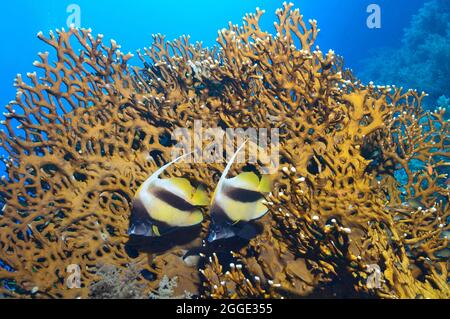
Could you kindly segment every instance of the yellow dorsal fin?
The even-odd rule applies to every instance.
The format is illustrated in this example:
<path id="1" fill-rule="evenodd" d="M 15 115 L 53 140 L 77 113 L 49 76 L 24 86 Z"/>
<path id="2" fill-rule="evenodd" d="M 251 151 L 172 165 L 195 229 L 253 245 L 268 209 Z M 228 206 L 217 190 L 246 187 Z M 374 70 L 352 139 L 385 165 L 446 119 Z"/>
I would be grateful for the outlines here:
<path id="1" fill-rule="evenodd" d="M 194 194 L 192 197 L 191 203 L 195 206 L 207 206 L 209 203 L 209 198 L 207 193 L 203 186 L 199 186 L 194 193 Z"/>
<path id="2" fill-rule="evenodd" d="M 258 176 L 255 173 L 251 172 L 243 172 L 235 177 L 227 180 L 226 183 L 238 188 L 241 188 L 255 191 L 258 190 L 258 187 L 260 183 Z"/>
<path id="3" fill-rule="evenodd" d="M 273 178 L 273 176 L 267 175 L 262 175 L 259 185 L 258 190 L 259 191 L 262 193 L 270 193 L 272 188 Z"/>
<path id="4" fill-rule="evenodd" d="M 190 182 L 186 179 L 184 178 L 175 177 L 167 179 L 166 180 L 168 184 L 180 189 L 185 193 L 189 196 L 192 192 L 192 188 L 193 188 Z"/>
<path id="5" fill-rule="evenodd" d="M 150 188 L 156 187 L 161 188 L 184 199 L 184 200 L 188 201 L 192 198 L 193 188 L 188 180 L 181 178 L 173 177 L 175 178 L 161 179 L 156 179 L 150 186 Z"/>

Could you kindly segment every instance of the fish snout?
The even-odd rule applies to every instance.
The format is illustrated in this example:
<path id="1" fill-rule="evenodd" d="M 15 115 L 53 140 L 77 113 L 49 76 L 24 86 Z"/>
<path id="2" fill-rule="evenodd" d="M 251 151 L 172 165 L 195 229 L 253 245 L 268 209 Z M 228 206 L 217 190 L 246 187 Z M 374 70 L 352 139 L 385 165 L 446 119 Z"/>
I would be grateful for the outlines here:
<path id="1" fill-rule="evenodd" d="M 149 236 L 149 235 L 151 232 L 151 226 L 145 223 L 132 223 L 129 228 L 127 234 L 130 236 Z"/>
<path id="2" fill-rule="evenodd" d="M 207 239 L 208 243 L 211 243 L 218 240 L 231 238 L 236 236 L 235 235 L 235 234 L 231 227 L 231 226 L 216 224 L 212 224 L 210 230 L 209 234 Z"/>

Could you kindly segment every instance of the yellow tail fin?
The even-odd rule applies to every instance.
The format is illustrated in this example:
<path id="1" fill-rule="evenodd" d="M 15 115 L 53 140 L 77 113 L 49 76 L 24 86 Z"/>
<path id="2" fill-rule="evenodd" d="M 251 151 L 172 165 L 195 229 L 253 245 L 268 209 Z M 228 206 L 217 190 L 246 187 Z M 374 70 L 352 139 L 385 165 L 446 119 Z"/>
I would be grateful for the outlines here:
<path id="1" fill-rule="evenodd" d="M 195 206 L 205 206 L 209 205 L 209 199 L 208 194 L 204 188 L 203 186 L 199 186 L 194 193 L 193 197 L 192 198 L 192 204 Z"/>

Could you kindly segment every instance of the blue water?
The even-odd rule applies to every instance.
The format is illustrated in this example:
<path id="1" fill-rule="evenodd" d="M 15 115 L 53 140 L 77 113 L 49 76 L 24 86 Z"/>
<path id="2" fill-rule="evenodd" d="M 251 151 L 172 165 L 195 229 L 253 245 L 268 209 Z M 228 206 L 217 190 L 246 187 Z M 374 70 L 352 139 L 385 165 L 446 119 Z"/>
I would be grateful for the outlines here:
<path id="1" fill-rule="evenodd" d="M 134 0 L 123 1 L 109 0 L 73 0 L 69 1 L 55 0 L 21 0 L 19 1 L 2 1 L 0 13 L 0 34 L 2 42 L 0 53 L 0 114 L 4 112 L 4 105 L 14 98 L 13 79 L 17 73 L 25 74 L 34 70 L 32 64 L 37 56 L 37 52 L 49 50 L 36 36 L 38 31 L 48 32 L 57 28 L 67 27 L 66 21 L 69 14 L 66 10 L 69 4 L 75 3 L 81 7 L 81 26 L 105 35 L 105 39 L 115 39 L 122 47 L 122 51 L 135 52 L 138 48 L 151 45 L 151 34 L 157 33 L 166 34 L 169 40 L 184 34 L 190 34 L 193 41 L 201 41 L 208 46 L 214 45 L 218 30 L 226 26 L 229 21 L 240 24 L 245 13 L 252 12 L 257 7 L 267 10 L 263 22 L 263 27 L 273 31 L 274 11 L 282 5 L 282 1 L 269 0 L 208 0 L 172 1 Z M 382 47 L 400 47 L 404 28 L 410 23 L 412 15 L 424 4 L 424 0 L 297 0 L 293 3 L 303 12 L 306 20 L 313 18 L 317 20 L 322 31 L 318 43 L 323 51 L 332 49 L 345 57 L 348 66 L 354 67 L 374 49 Z M 365 9 L 372 3 L 377 3 L 381 8 L 382 29 L 369 29 L 366 24 L 368 14 Z M 140 61 L 133 60 L 137 65 Z"/>
<path id="2" fill-rule="evenodd" d="M 0 81 L 1 85 L 0 96 L 0 105 L 4 105 L 14 97 L 13 80 L 17 73 L 27 74 L 33 68 L 32 63 L 40 50 L 47 50 L 46 46 L 36 38 L 36 33 L 42 30 L 45 34 L 50 30 L 65 27 L 68 14 L 65 10 L 70 3 L 77 3 L 81 9 L 81 27 L 91 27 L 95 33 L 103 33 L 106 38 L 112 38 L 122 45 L 124 51 L 133 51 L 151 44 L 151 33 L 166 33 L 168 40 L 188 33 L 194 41 L 202 41 L 207 45 L 214 45 L 218 30 L 226 26 L 229 21 L 240 24 L 242 16 L 258 7 L 266 10 L 264 26 L 270 29 L 275 18 L 274 11 L 281 6 L 282 1 L 252 0 L 224 0 L 220 1 L 200 0 L 180 1 L 130 0 L 126 1 L 108 0 L 73 0 L 69 1 L 55 0 L 20 0 L 2 2 L 0 13 L 2 48 L 0 52 Z M 321 31 L 319 43 L 323 49 L 333 48 L 337 52 L 345 57 L 349 65 L 353 65 L 361 58 L 366 57 L 372 48 L 383 46 L 394 46 L 399 44 L 403 29 L 407 26 L 412 16 L 423 4 L 424 0 L 298 0 L 292 2 L 303 12 L 306 19 L 313 18 L 318 20 Z M 368 29 L 366 25 L 367 14 L 366 9 L 370 3 L 378 3 L 382 10 L 382 29 Z"/>

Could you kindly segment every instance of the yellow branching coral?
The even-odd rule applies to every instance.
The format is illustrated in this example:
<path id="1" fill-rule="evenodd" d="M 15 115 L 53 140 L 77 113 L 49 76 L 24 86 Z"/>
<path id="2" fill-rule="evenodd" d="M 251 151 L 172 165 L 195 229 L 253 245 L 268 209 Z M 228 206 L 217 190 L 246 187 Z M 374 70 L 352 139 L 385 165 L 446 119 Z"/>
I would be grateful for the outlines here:
<path id="1" fill-rule="evenodd" d="M 16 81 L 18 91 L 16 100 L 9 105 L 6 123 L 7 131 L 2 132 L 2 144 L 10 154 L 7 177 L 3 179 L 1 193 L 6 202 L 1 219 L 1 233 L 2 259 L 13 268 L 13 272 L 2 271 L 1 278 L 14 279 L 21 288 L 27 290 L 35 289 L 40 294 L 56 297 L 74 296 L 80 292 L 65 290 L 66 267 L 74 263 L 85 269 L 103 259 L 105 263 L 114 263 L 114 259 L 124 258 L 123 244 L 126 240 L 124 228 L 128 218 L 129 200 L 133 194 L 130 186 L 136 185 L 136 179 L 145 179 L 142 169 L 150 171 L 155 168 L 142 154 L 129 152 L 139 131 L 127 108 L 133 82 L 125 65 L 130 56 L 117 53 L 118 47 L 114 42 L 109 48 L 102 44 L 100 37 L 94 39 L 87 30 L 72 30 L 45 38 L 40 33 L 39 37 L 55 49 L 59 55 L 55 64 L 49 63 L 49 53 L 40 54 L 41 62 L 34 62 L 45 74 L 40 80 L 36 74 L 28 74 L 32 84 L 25 83 L 19 75 Z M 70 43 L 75 38 L 84 49 L 76 56 Z M 15 131 L 12 125 L 18 121 L 20 132 Z"/>
<path id="2" fill-rule="evenodd" d="M 9 153 L 7 175 L 1 182 L 0 193 L 5 204 L 0 217 L 0 260 L 9 267 L 0 268 L 1 292 L 7 296 L 68 297 L 88 297 L 88 286 L 96 280 L 95 265 L 104 264 L 123 267 L 135 262 L 157 278 L 178 276 L 178 288 L 209 298 L 269 298 L 323 296 L 367 296 L 393 298 L 450 297 L 448 270 L 449 192 L 448 186 L 449 146 L 449 123 L 443 119 L 443 110 L 427 114 L 420 108 L 424 94 L 392 87 L 365 86 L 353 77 L 333 51 L 325 53 L 315 46 L 318 30 L 316 21 L 305 22 L 299 10 L 286 3 L 277 13 L 276 36 L 260 29 L 259 21 L 264 11 L 246 15 L 243 26 L 230 25 L 219 32 L 218 48 L 208 50 L 199 44 L 191 45 L 187 36 L 169 43 L 160 35 L 155 35 L 153 45 L 138 54 L 144 68 L 127 66 L 131 55 L 123 55 L 114 41 L 106 46 L 101 36 L 93 37 L 89 30 L 71 30 L 39 37 L 57 51 L 54 64 L 49 53 L 40 54 L 41 61 L 35 63 L 43 75 L 28 74 L 29 84 L 19 76 L 16 81 L 18 95 L 7 108 L 5 131 L 1 133 L 2 146 Z M 205 127 L 236 128 L 277 128 L 280 132 L 280 167 L 272 193 L 266 200 L 271 212 L 259 222 L 262 232 L 245 245 L 224 249 L 200 260 L 201 271 L 183 262 L 182 255 L 190 248 L 200 245 L 207 232 L 208 216 L 195 238 L 157 248 L 161 242 L 149 243 L 134 254 L 129 252 L 129 239 L 126 233 L 133 195 L 144 180 L 159 167 L 170 160 L 174 142 L 170 135 L 177 127 L 192 129 L 198 119 Z M 168 175 L 188 177 L 194 184 L 204 184 L 212 194 L 225 163 L 178 164 L 169 171 Z M 67 266 L 72 264 L 81 266 L 81 289 L 67 289 Z M 158 280 L 148 283 L 148 291 L 156 289 Z M 234 174 L 243 169 L 243 165 L 235 165 Z M 81 46 L 80 52 L 75 54 L 74 46 Z"/>

